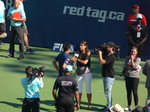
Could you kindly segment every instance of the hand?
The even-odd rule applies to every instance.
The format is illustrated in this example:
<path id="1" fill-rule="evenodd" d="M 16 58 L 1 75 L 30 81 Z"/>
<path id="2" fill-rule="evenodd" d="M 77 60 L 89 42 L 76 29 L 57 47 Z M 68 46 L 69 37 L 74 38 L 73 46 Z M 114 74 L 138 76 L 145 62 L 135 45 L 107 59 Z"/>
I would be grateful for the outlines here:
<path id="1" fill-rule="evenodd" d="M 44 72 L 41 72 L 40 75 L 40 77 L 43 77 L 44 76 Z"/>

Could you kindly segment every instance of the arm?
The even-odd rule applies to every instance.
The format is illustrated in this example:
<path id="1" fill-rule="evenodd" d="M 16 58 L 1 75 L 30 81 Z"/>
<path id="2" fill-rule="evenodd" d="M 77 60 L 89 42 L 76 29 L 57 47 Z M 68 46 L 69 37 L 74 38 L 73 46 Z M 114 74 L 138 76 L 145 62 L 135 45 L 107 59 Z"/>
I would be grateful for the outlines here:
<path id="1" fill-rule="evenodd" d="M 57 65 L 57 60 L 54 59 L 52 62 L 52 63 L 54 67 L 57 71 L 58 73 L 59 71 L 59 69 Z"/>
<path id="2" fill-rule="evenodd" d="M 102 55 L 102 51 L 98 51 L 98 57 L 100 64 L 106 64 L 106 62 L 103 58 Z"/>
<path id="3" fill-rule="evenodd" d="M 87 54 L 87 58 L 86 56 L 85 60 L 77 59 L 76 57 L 76 61 L 79 61 L 77 62 L 84 64 L 85 66 L 88 62 L 90 58 L 91 52 L 88 52 Z"/>
<path id="4" fill-rule="evenodd" d="M 76 103 L 77 110 L 80 109 L 80 104 L 79 99 L 79 95 L 78 91 L 76 91 L 74 92 L 75 96 L 75 97 L 77 104 Z"/>
<path id="5" fill-rule="evenodd" d="M 147 37 L 144 37 L 140 43 L 138 44 L 140 45 L 144 43 L 147 39 Z"/>
<path id="6" fill-rule="evenodd" d="M 53 89 L 52 94 L 55 101 L 57 100 L 57 95 L 56 92 L 57 94 L 57 89 Z"/>

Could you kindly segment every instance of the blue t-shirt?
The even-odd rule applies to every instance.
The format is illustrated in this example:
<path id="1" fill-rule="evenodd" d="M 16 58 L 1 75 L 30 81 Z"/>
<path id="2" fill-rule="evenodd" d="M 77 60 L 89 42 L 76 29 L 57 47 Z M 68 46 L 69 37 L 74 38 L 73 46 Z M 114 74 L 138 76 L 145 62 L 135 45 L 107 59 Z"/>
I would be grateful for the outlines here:
<path id="1" fill-rule="evenodd" d="M 22 78 L 21 81 L 23 87 L 25 92 L 25 97 L 28 98 L 39 98 L 40 96 L 39 88 L 42 88 L 43 85 L 41 85 L 41 80 L 40 82 L 39 78 L 36 78 L 32 81 L 28 79 L 30 78 Z"/>
<path id="2" fill-rule="evenodd" d="M 4 15 L 5 8 L 4 3 L 0 0 L 0 23 L 4 23 L 5 22 Z"/>
<path id="3" fill-rule="evenodd" d="M 70 57 L 67 53 L 63 52 L 59 54 L 55 59 L 56 60 L 59 62 L 59 77 L 64 75 L 64 71 L 62 67 L 65 62 L 68 66 L 70 63 Z"/>
<path id="4" fill-rule="evenodd" d="M 12 14 L 18 12 L 20 12 L 22 18 L 26 19 L 26 16 L 24 10 L 23 10 L 20 8 L 14 9 L 16 8 L 12 7 L 8 10 L 7 17 L 8 17 Z M 23 21 L 19 22 L 14 22 L 14 20 L 11 20 L 11 25 L 14 26 L 18 26 L 22 25 Z"/>

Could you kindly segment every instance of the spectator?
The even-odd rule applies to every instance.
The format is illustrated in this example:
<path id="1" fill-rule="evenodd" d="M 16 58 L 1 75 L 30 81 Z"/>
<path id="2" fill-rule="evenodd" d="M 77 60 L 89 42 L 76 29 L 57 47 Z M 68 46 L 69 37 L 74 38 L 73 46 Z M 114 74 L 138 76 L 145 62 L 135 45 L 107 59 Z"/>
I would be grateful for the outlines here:
<path id="1" fill-rule="evenodd" d="M 76 56 L 72 57 L 71 61 L 72 60 L 73 60 L 77 62 L 77 67 L 76 74 L 77 74 L 76 76 L 78 85 L 79 97 L 79 101 L 81 102 L 82 93 L 83 81 L 85 81 L 86 90 L 88 103 L 88 108 L 86 108 L 90 110 L 92 109 L 91 104 L 92 94 L 91 85 L 92 77 L 91 62 L 90 63 L 91 57 L 91 53 L 88 49 L 88 43 L 86 41 L 82 41 L 80 44 L 80 47 L 79 56 Z"/>
<path id="2" fill-rule="evenodd" d="M 140 64 L 141 60 L 139 56 L 138 58 L 138 51 L 136 47 L 132 47 L 131 51 L 130 56 L 127 56 L 125 61 L 124 68 L 124 73 L 125 81 L 127 96 L 128 106 L 125 108 L 123 109 L 127 111 L 131 111 L 132 109 L 131 104 L 132 98 L 132 94 L 133 92 L 135 107 L 139 106 L 138 105 L 138 87 L 140 74 L 139 72 L 141 68 Z"/>
<path id="3" fill-rule="evenodd" d="M 32 53 L 37 52 L 29 47 L 28 36 L 29 32 L 28 34 L 28 30 L 25 22 L 23 22 L 23 26 L 22 27 L 24 34 L 24 41 L 26 48 L 26 53 Z M 23 1 L 26 1 L 24 0 L 20 0 L 20 3 L 19 8 L 23 9 L 24 11 L 24 8 Z"/>
<path id="4" fill-rule="evenodd" d="M 103 82 L 105 95 L 107 99 L 107 102 L 106 107 L 105 107 L 101 110 L 105 111 L 109 111 L 109 110 L 112 105 L 112 97 L 111 92 L 113 84 L 114 80 L 115 82 L 114 68 L 113 68 L 115 60 L 114 49 L 117 46 L 112 42 L 108 42 L 106 47 L 107 53 L 107 54 L 104 58 L 102 55 L 102 51 L 98 51 L 98 58 L 101 65 L 102 63 L 102 72 Z"/>
<path id="5" fill-rule="evenodd" d="M 23 21 L 26 21 L 26 16 L 24 10 L 21 10 L 19 7 L 19 0 L 14 0 L 14 6 L 9 9 L 7 15 L 8 18 L 11 22 L 11 32 L 10 37 L 11 35 L 10 40 L 10 54 L 5 58 L 10 58 L 14 57 L 14 45 L 15 37 L 17 34 L 18 38 L 19 44 L 20 57 L 17 59 L 20 60 L 24 58 L 24 47 L 23 34 L 21 26 L 23 23 Z"/>
<path id="6" fill-rule="evenodd" d="M 77 105 L 77 109 L 80 109 L 79 101 L 79 97 L 77 84 L 76 80 L 72 77 L 70 76 L 73 70 L 71 65 L 67 65 L 64 70 L 65 71 L 65 75 L 62 76 L 57 78 L 54 84 L 53 91 L 52 90 L 53 97 L 56 103 L 57 111 L 58 112 L 73 112 L 74 110 L 74 95 L 77 103 L 76 107 Z M 58 96 L 57 94 L 57 90 L 59 89 Z"/>
<path id="7" fill-rule="evenodd" d="M 140 8 L 139 5 L 133 5 L 132 8 L 132 15 L 131 13 L 128 17 L 128 18 L 127 22 L 129 26 L 130 25 L 136 22 L 138 20 L 136 18 L 137 14 L 141 14 L 142 16 L 142 21 L 141 19 L 142 25 L 143 23 L 146 27 L 147 26 L 147 22 L 145 16 L 143 14 L 139 13 Z"/>
<path id="8" fill-rule="evenodd" d="M 137 17 L 137 21 L 129 26 L 128 29 L 128 34 L 127 32 L 128 36 L 128 41 L 129 39 L 128 44 L 128 55 L 130 55 L 130 52 L 132 47 L 135 46 L 138 48 L 138 56 L 141 57 L 142 55 L 144 44 L 147 39 L 148 35 L 147 32 L 147 28 L 143 23 L 142 25 L 141 19 L 142 21 L 142 16 L 141 14 L 137 14 L 136 19 Z"/>
<path id="9" fill-rule="evenodd" d="M 147 60 L 143 68 L 143 72 L 142 70 L 143 73 L 146 77 L 146 81 L 145 86 L 147 89 L 147 93 L 146 106 L 149 102 L 150 104 L 150 60 Z"/>
<path id="10" fill-rule="evenodd" d="M 2 38 L 5 38 L 7 36 L 5 32 L 6 32 L 5 18 L 5 7 L 3 1 L 0 0 L 0 45 L 1 45 L 5 44 L 2 42 Z"/>
<path id="11" fill-rule="evenodd" d="M 58 74 L 59 77 L 64 75 L 64 69 L 66 66 L 66 65 L 70 64 L 70 56 L 68 55 L 70 52 L 71 48 L 71 44 L 67 42 L 63 44 L 63 48 L 64 52 L 60 53 L 52 62 L 55 69 L 58 71 L 59 75 Z M 59 63 L 59 67 L 58 68 L 57 61 Z"/>
<path id="12" fill-rule="evenodd" d="M 32 68 L 33 67 L 30 66 L 26 67 L 25 71 L 26 75 L 26 78 L 22 78 L 21 81 L 21 83 L 24 89 L 25 97 L 23 101 L 22 110 L 22 112 L 40 112 L 40 98 L 39 100 L 40 94 L 39 89 L 42 88 L 43 88 L 43 84 L 42 77 L 44 74 L 42 71 L 40 74 L 40 78 L 35 77 L 31 79 L 30 74 L 32 72 Z"/>
<path id="13" fill-rule="evenodd" d="M 138 106 L 133 110 L 131 111 L 133 112 L 143 112 L 143 107 L 139 106 Z"/>

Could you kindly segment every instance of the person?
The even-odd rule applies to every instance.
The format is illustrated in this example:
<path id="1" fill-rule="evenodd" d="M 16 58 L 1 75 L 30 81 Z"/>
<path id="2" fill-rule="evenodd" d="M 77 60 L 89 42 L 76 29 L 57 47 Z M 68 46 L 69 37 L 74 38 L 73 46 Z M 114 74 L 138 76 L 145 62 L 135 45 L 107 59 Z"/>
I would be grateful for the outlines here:
<path id="1" fill-rule="evenodd" d="M 150 60 L 147 60 L 145 64 L 144 65 L 142 72 L 146 77 L 145 87 L 147 88 L 147 93 L 146 106 L 149 102 L 150 104 Z"/>
<path id="2" fill-rule="evenodd" d="M 42 76 L 45 74 L 42 72 L 41 71 L 40 76 L 39 78 L 37 77 L 31 78 L 32 67 L 31 66 L 27 66 L 25 69 L 26 77 L 21 79 L 21 83 L 23 88 L 24 88 L 25 97 L 23 101 L 22 108 L 22 112 L 40 112 L 40 93 L 39 89 L 43 88 L 44 84 L 43 83 Z"/>
<path id="3" fill-rule="evenodd" d="M 138 106 L 133 110 L 131 111 L 133 112 L 143 112 L 144 107 Z"/>
<path id="4" fill-rule="evenodd" d="M 132 109 L 131 104 L 132 98 L 132 94 L 133 92 L 135 107 L 139 106 L 138 105 L 138 87 L 140 75 L 140 72 L 139 74 L 141 67 L 140 65 L 141 59 L 142 58 L 138 57 L 138 51 L 137 47 L 132 47 L 131 50 L 130 56 L 127 56 L 124 64 L 124 68 L 123 72 L 124 70 L 125 83 L 126 87 L 127 97 L 128 106 L 125 108 L 124 109 L 124 110 L 129 111 L 133 110 Z"/>
<path id="5" fill-rule="evenodd" d="M 6 32 L 6 28 L 5 19 L 5 7 L 3 1 L 0 0 L 0 45 L 1 45 L 5 44 L 2 42 L 2 38 L 5 38 L 7 36 L 5 32 Z"/>
<path id="6" fill-rule="evenodd" d="M 24 21 L 22 27 L 24 34 L 24 41 L 26 48 L 26 53 L 32 53 L 37 52 L 29 47 L 28 36 L 29 32 L 28 34 L 28 30 L 25 22 Z M 23 2 L 26 0 L 20 0 L 20 2 L 19 9 L 20 7 L 23 11 L 24 9 L 24 7 Z"/>
<path id="7" fill-rule="evenodd" d="M 66 74 L 62 76 L 57 78 L 54 84 L 52 92 L 53 97 L 56 103 L 57 111 L 58 112 L 73 112 L 74 110 L 74 95 L 76 100 L 77 105 L 76 103 L 77 110 L 80 109 L 79 101 L 79 97 L 78 88 L 76 80 L 72 77 L 71 78 L 71 74 L 73 70 L 73 69 L 71 65 L 66 65 L 65 70 L 64 68 L 65 73 Z M 58 94 L 57 96 L 57 91 L 59 88 Z"/>
<path id="8" fill-rule="evenodd" d="M 14 42 L 16 34 L 18 36 L 19 46 L 20 57 L 17 59 L 20 60 L 24 58 L 24 45 L 23 36 L 23 32 L 21 27 L 23 23 L 23 21 L 26 21 L 26 16 L 24 10 L 21 10 L 19 7 L 19 0 L 14 0 L 14 6 L 9 9 L 7 14 L 7 18 L 11 21 L 11 28 L 10 37 L 11 35 L 10 40 L 10 54 L 5 58 L 10 58 L 14 57 L 14 45 L 15 43 Z"/>
<path id="9" fill-rule="evenodd" d="M 124 109 L 118 104 L 113 105 L 115 106 L 110 107 L 110 112 L 124 112 Z"/>
<path id="10" fill-rule="evenodd" d="M 133 5 L 132 8 L 132 14 L 129 15 L 127 21 L 128 25 L 130 25 L 136 22 L 138 20 L 136 18 L 137 14 L 141 14 L 142 16 L 142 21 L 141 19 L 142 25 L 143 23 L 146 27 L 147 25 L 147 23 L 146 18 L 143 14 L 139 12 L 140 8 L 139 5 Z"/>
<path id="11" fill-rule="evenodd" d="M 144 108 L 143 106 L 143 112 L 149 112 L 150 110 L 150 102 L 148 102 Z"/>
<path id="12" fill-rule="evenodd" d="M 80 44 L 80 50 L 78 55 L 80 56 L 74 56 L 70 59 L 72 60 L 76 62 L 77 62 L 76 78 L 77 79 L 78 87 L 79 96 L 79 100 L 81 103 L 82 93 L 83 81 L 85 81 L 86 90 L 88 103 L 88 108 L 86 108 L 90 110 L 92 109 L 91 105 L 92 93 L 91 87 L 92 77 L 91 62 L 90 63 L 91 57 L 91 53 L 88 49 L 88 43 L 85 41 L 81 41 Z"/>
<path id="13" fill-rule="evenodd" d="M 60 53 L 52 62 L 52 63 L 54 67 L 58 72 L 59 74 L 58 75 L 59 77 L 64 75 L 64 69 L 66 66 L 66 65 L 70 64 L 70 58 L 69 54 L 71 49 L 71 44 L 67 42 L 63 44 L 63 48 L 64 52 Z M 58 68 L 57 61 L 59 63 L 59 67 Z"/>
<path id="14" fill-rule="evenodd" d="M 109 111 L 109 110 L 112 105 L 112 96 L 111 92 L 113 84 L 113 83 L 115 80 L 114 68 L 113 68 L 115 60 L 114 50 L 116 46 L 114 42 L 107 42 L 106 45 L 107 55 L 104 56 L 103 57 L 102 52 L 100 49 L 98 52 L 98 58 L 101 65 L 102 63 L 102 73 L 103 81 L 104 91 L 107 101 L 106 107 L 105 107 L 102 109 L 100 110 L 108 111 Z"/>
<path id="15" fill-rule="evenodd" d="M 142 16 L 141 14 L 137 14 L 136 19 L 137 17 L 137 21 L 129 26 L 128 29 L 127 35 L 128 37 L 128 55 L 130 55 L 131 48 L 134 46 L 136 46 L 138 49 L 138 56 L 141 57 L 142 55 L 144 44 L 147 39 L 148 35 L 147 32 L 147 28 L 143 23 L 142 25 L 141 19 L 142 21 Z"/>

